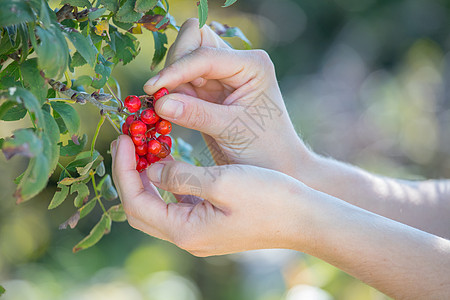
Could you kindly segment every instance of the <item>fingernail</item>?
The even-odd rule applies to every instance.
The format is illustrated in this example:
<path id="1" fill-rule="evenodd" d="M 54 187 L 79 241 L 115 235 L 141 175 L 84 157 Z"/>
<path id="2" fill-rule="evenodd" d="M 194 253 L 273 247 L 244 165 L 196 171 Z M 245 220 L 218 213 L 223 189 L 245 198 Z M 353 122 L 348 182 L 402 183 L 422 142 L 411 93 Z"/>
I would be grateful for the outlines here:
<path id="1" fill-rule="evenodd" d="M 150 180 L 152 182 L 157 184 L 161 182 L 161 176 L 164 165 L 165 164 L 157 163 L 153 163 L 147 170 L 147 175 Z"/>
<path id="2" fill-rule="evenodd" d="M 159 80 L 160 76 L 158 73 L 157 75 L 148 80 L 145 84 L 145 85 L 149 85 L 151 86 L 155 85 L 158 80 Z"/>
<path id="3" fill-rule="evenodd" d="M 158 113 L 164 117 L 171 119 L 175 119 L 179 117 L 183 113 L 184 107 L 184 103 L 179 101 L 175 100 L 169 98 L 164 101 Z"/>

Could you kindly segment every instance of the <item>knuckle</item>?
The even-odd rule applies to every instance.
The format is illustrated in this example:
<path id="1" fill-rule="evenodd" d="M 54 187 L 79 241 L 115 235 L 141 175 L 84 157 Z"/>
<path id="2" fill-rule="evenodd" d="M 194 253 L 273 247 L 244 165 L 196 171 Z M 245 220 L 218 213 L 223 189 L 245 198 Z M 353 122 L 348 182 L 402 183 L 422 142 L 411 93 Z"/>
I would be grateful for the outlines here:
<path id="1" fill-rule="evenodd" d="M 197 27 L 199 26 L 199 22 L 198 18 L 190 18 L 188 19 L 183 23 L 182 28 L 185 27 L 195 27 L 193 26 Z"/>
<path id="2" fill-rule="evenodd" d="M 251 54 L 257 61 L 259 63 L 271 69 L 274 69 L 274 65 L 269 55 L 266 51 L 259 49 L 255 49 L 257 50 L 251 50 L 252 53 Z"/>

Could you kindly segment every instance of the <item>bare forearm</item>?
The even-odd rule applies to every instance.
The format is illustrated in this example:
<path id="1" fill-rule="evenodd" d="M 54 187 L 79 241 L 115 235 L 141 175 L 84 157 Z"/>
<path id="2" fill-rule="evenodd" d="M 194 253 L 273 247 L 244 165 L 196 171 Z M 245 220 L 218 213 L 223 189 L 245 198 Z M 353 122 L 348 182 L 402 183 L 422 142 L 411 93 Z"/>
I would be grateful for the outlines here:
<path id="1" fill-rule="evenodd" d="M 357 167 L 311 153 L 306 161 L 304 159 L 296 174 L 296 178 L 313 188 L 375 213 L 437 235 L 446 238 L 450 238 L 450 185 L 450 180 L 417 182 L 401 180 L 374 175 Z"/>
<path id="2" fill-rule="evenodd" d="M 389 219 L 374 214 L 324 194 L 316 192 L 311 205 L 312 209 L 308 211 L 309 219 L 309 242 L 302 241 L 302 245 L 307 245 L 306 248 L 296 249 L 313 255 L 330 263 L 385 293 L 397 299 L 445 299 L 450 293 L 450 280 L 448 273 L 450 266 L 450 241 L 427 233 Z"/>

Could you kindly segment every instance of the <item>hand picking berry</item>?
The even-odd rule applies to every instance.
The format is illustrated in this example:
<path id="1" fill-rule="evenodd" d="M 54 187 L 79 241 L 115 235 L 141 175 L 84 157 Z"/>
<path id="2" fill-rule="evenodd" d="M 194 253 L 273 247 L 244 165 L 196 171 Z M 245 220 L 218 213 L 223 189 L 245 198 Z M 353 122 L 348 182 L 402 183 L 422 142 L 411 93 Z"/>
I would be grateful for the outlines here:
<path id="1" fill-rule="evenodd" d="M 167 157 L 171 152 L 172 141 L 171 137 L 167 135 L 172 131 L 172 123 L 159 117 L 154 109 L 154 102 L 169 93 L 166 88 L 162 88 L 150 96 L 140 96 L 130 95 L 124 100 L 124 105 L 130 113 L 122 125 L 122 133 L 130 136 L 135 146 L 136 168 L 139 172 L 143 171 L 151 164 L 158 161 L 162 158 Z"/>

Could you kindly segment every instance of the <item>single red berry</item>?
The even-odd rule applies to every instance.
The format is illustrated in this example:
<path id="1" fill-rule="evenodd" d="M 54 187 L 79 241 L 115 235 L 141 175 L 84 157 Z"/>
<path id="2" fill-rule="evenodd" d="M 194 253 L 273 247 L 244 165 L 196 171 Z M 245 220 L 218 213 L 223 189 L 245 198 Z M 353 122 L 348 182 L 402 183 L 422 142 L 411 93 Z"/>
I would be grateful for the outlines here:
<path id="1" fill-rule="evenodd" d="M 135 119 L 135 115 L 133 114 L 134 115 L 130 115 L 126 118 L 125 122 L 129 125 L 131 125 L 131 124 Z"/>
<path id="2" fill-rule="evenodd" d="M 172 124 L 168 121 L 163 119 L 158 122 L 157 122 L 155 126 L 156 130 L 156 132 L 162 134 L 162 135 L 166 135 L 170 133 L 172 129 Z"/>
<path id="3" fill-rule="evenodd" d="M 162 97 L 169 94 L 168 90 L 164 87 L 163 87 L 153 94 L 154 99 L 154 103 L 155 102 L 161 98 Z"/>
<path id="4" fill-rule="evenodd" d="M 141 172 L 145 170 L 148 166 L 148 162 L 145 157 L 139 157 L 139 160 L 137 164 L 136 169 L 139 172 Z"/>
<path id="5" fill-rule="evenodd" d="M 151 125 L 156 123 L 160 118 L 153 109 L 147 109 L 141 112 L 140 120 L 146 124 L 147 124 Z"/>
<path id="6" fill-rule="evenodd" d="M 160 160 L 161 158 L 153 154 L 149 153 L 148 153 L 146 157 L 147 160 L 149 164 L 151 164 Z"/>
<path id="7" fill-rule="evenodd" d="M 146 136 L 149 140 L 150 139 L 156 138 L 156 129 L 154 128 L 149 128 L 151 126 L 146 127 L 148 128 L 146 134 Z"/>
<path id="8" fill-rule="evenodd" d="M 135 145 L 136 146 L 140 146 L 147 143 L 145 135 L 139 135 L 137 136 L 131 136 L 131 138 L 133 142 Z"/>
<path id="9" fill-rule="evenodd" d="M 169 147 L 170 149 L 172 146 L 172 140 L 170 136 L 162 135 L 161 135 L 156 139 L 162 143 L 166 143 Z"/>
<path id="10" fill-rule="evenodd" d="M 124 101 L 124 104 L 127 109 L 132 113 L 136 112 L 140 109 L 141 105 L 141 101 L 140 100 L 137 96 L 131 95 L 127 97 L 126 97 Z"/>
<path id="11" fill-rule="evenodd" d="M 163 143 L 160 151 L 157 155 L 158 157 L 163 158 L 168 157 L 166 156 L 170 155 L 171 151 L 169 146 L 167 145 L 169 144 Z"/>
<path id="12" fill-rule="evenodd" d="M 136 120 L 138 121 L 133 121 L 130 126 L 130 128 L 129 130 L 131 135 L 134 136 L 141 135 L 145 135 L 145 134 L 147 130 L 147 126 L 141 121 L 140 121 Z"/>
<path id="13" fill-rule="evenodd" d="M 137 146 L 136 144 L 135 149 L 136 154 L 138 154 L 140 156 L 145 156 L 147 153 L 147 143 L 144 142 L 142 145 Z"/>
<path id="14" fill-rule="evenodd" d="M 148 143 L 148 153 L 150 153 L 156 155 L 161 151 L 162 146 L 160 142 L 156 140 L 150 140 Z"/>
<path id="15" fill-rule="evenodd" d="M 125 121 L 122 125 L 122 132 L 123 134 L 128 135 L 129 133 L 129 123 L 128 125 Z"/>

